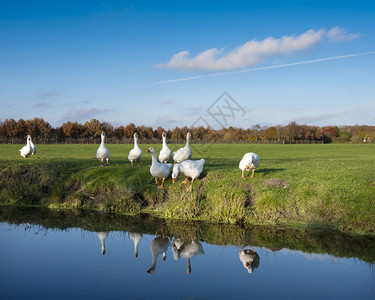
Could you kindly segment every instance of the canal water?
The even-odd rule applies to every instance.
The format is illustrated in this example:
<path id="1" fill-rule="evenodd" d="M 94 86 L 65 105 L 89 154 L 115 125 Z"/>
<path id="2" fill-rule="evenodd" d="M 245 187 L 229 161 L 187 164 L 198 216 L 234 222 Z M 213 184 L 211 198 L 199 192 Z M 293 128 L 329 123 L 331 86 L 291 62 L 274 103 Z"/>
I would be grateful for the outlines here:
<path id="1" fill-rule="evenodd" d="M 370 237 L 352 237 L 333 232 L 310 230 L 298 230 L 263 227 L 247 228 L 161 220 L 145 215 L 136 217 L 110 216 L 89 212 L 61 212 L 36 209 L 18 209 L 1 207 L 0 212 L 0 299 L 297 299 L 375 299 L 374 240 Z"/>

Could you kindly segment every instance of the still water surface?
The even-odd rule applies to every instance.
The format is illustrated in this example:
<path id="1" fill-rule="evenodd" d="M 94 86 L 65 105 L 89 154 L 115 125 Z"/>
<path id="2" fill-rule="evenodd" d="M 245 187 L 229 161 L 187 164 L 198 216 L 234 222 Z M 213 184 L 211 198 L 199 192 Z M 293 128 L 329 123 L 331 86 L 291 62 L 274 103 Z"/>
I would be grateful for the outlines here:
<path id="1" fill-rule="evenodd" d="M 306 253 L 299 250 L 291 250 L 284 248 L 271 250 L 266 247 L 247 245 L 242 252 L 242 245 L 215 245 L 199 239 L 165 235 L 159 230 L 158 235 L 124 231 L 90 231 L 79 228 L 46 228 L 41 225 L 24 223 L 15 225 L 3 221 L 0 225 L 0 299 L 375 299 L 375 282 L 373 265 L 358 258 L 341 258 L 328 254 Z"/>

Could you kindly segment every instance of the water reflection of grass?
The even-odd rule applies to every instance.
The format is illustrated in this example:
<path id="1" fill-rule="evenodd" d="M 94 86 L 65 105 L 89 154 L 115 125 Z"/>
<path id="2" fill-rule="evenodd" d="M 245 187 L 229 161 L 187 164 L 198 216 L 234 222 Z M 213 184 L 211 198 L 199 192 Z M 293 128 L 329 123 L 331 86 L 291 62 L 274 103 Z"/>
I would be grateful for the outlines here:
<path id="1" fill-rule="evenodd" d="M 156 189 L 149 171 L 150 157 L 144 152 L 142 169 L 131 169 L 126 157 L 132 145 L 108 145 L 112 158 L 108 167 L 99 167 L 95 156 L 97 145 L 39 145 L 37 155 L 25 160 L 19 156 L 17 145 L 0 145 L 2 152 L 2 160 L 0 164 L 0 203 L 23 205 L 40 205 L 52 208 L 83 208 L 119 213 L 137 213 L 143 211 L 151 211 L 172 218 L 196 219 L 233 224 L 300 224 L 316 226 L 330 226 L 345 232 L 364 234 L 375 234 L 375 168 L 374 159 L 375 145 L 352 145 L 348 144 L 314 145 L 219 145 L 210 146 L 203 155 L 206 160 L 205 169 L 200 179 L 194 185 L 193 193 L 187 193 L 180 177 L 174 186 L 167 179 L 164 192 Z M 241 180 L 238 163 L 243 154 L 251 151 L 258 153 L 261 159 L 261 164 L 254 179 Z M 160 145 L 153 145 L 156 151 L 160 150 Z M 143 150 L 147 150 L 147 145 L 142 145 Z M 171 145 L 172 149 L 180 146 Z M 194 159 L 200 159 L 193 154 Z"/>
<path id="2" fill-rule="evenodd" d="M 107 214 L 93 211 L 75 210 L 64 210 L 60 211 L 41 208 L 33 208 L 5 206 L 0 206 L 0 221 L 20 225 L 31 224 L 31 226 L 42 226 L 46 228 L 65 229 L 75 227 L 82 228 L 89 231 L 121 231 L 136 232 L 146 234 L 153 234 L 157 231 L 162 231 L 168 236 L 188 240 L 203 240 L 211 244 L 222 245 L 233 245 L 241 247 L 245 245 L 263 247 L 276 251 L 283 249 L 299 250 L 308 253 L 330 254 L 337 257 L 358 258 L 369 263 L 375 263 L 375 238 L 367 236 L 350 236 L 339 231 L 311 229 L 295 229 L 272 226 L 246 226 L 215 224 L 197 221 L 184 222 L 177 220 L 168 220 L 160 219 L 148 214 L 141 214 L 134 216 L 123 216 L 116 214 Z"/>

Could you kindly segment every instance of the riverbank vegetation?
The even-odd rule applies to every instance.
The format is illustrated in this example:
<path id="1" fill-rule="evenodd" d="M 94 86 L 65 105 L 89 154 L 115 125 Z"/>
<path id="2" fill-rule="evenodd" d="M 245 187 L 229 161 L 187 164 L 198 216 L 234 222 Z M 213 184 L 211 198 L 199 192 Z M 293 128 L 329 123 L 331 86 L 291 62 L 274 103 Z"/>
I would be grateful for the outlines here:
<path id="1" fill-rule="evenodd" d="M 132 214 L 147 212 L 172 219 L 203 220 L 214 223 L 247 224 L 292 224 L 317 227 L 329 227 L 353 234 L 375 234 L 375 166 L 374 161 L 375 145 L 371 144 L 284 145 L 262 145 L 193 144 L 193 159 L 206 158 L 206 164 L 200 178 L 194 182 L 193 192 L 188 192 L 180 176 L 173 185 L 170 178 L 166 180 L 164 190 L 157 189 L 148 169 L 152 158 L 145 152 L 149 145 L 140 145 L 144 152 L 142 160 L 143 168 L 131 168 L 126 156 L 133 145 L 107 145 L 112 157 L 109 166 L 101 167 L 95 156 L 98 145 L 89 144 L 79 145 L 37 145 L 38 154 L 24 160 L 19 154 L 20 145 L 0 145 L 2 156 L 0 163 L 0 204 L 42 206 L 52 208 L 69 208 L 92 209 L 113 213 Z M 255 173 L 255 178 L 242 179 L 238 164 L 243 154 L 250 151 L 258 153 L 261 159 L 261 165 Z M 154 145 L 156 152 L 160 151 L 161 145 Z M 176 150 L 181 145 L 171 145 L 172 150 Z"/>

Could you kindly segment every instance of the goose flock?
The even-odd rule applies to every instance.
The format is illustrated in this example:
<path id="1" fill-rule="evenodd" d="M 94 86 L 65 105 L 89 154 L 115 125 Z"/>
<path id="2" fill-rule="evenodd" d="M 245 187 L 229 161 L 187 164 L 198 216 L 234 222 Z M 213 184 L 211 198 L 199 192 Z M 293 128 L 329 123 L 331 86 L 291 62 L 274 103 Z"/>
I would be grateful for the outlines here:
<path id="1" fill-rule="evenodd" d="M 191 184 L 188 190 L 192 190 L 194 180 L 198 178 L 202 172 L 205 163 L 205 159 L 195 160 L 191 160 L 192 156 L 192 151 L 190 144 L 191 134 L 187 132 L 185 146 L 179 149 L 173 153 L 167 144 L 165 131 L 162 134 L 162 148 L 159 154 L 159 162 L 157 159 L 156 152 L 152 147 L 148 148 L 147 153 L 151 153 L 152 161 L 150 168 L 150 173 L 155 179 L 155 184 L 158 185 L 160 179 L 162 184 L 157 188 L 163 189 L 165 179 L 169 176 L 172 164 L 168 163 L 169 161 L 173 160 L 174 164 L 172 172 L 172 183 L 174 183 L 179 174 L 186 177 L 183 183 L 189 182 L 189 178 L 191 178 Z M 245 154 L 239 163 L 239 167 L 242 172 L 242 178 L 245 179 L 244 171 L 252 171 L 251 179 L 252 177 L 253 179 L 255 170 L 260 164 L 260 157 L 255 153 L 251 152 Z M 134 148 L 130 150 L 128 158 L 133 169 L 136 162 L 139 169 L 142 156 L 142 150 L 138 144 L 138 134 L 134 132 Z M 102 166 L 105 160 L 108 166 L 111 155 L 105 145 L 105 139 L 106 135 L 104 131 L 101 134 L 101 143 L 97 151 L 96 156 Z M 30 134 L 27 137 L 27 144 L 19 150 L 22 157 L 27 158 L 31 155 L 36 154 L 37 150 L 33 143 Z"/>

